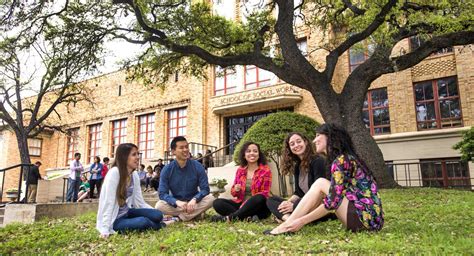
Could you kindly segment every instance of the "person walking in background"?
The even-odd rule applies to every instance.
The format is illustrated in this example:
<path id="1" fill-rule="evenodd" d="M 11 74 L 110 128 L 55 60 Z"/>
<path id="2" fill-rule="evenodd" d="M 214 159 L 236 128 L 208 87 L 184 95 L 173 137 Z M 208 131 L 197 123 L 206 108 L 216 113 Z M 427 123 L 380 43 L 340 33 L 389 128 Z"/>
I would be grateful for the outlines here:
<path id="1" fill-rule="evenodd" d="M 294 175 L 295 185 L 295 190 L 293 195 L 287 200 L 277 196 L 270 197 L 267 201 L 268 208 L 279 221 L 285 221 L 297 206 L 301 199 L 308 191 L 312 184 L 319 178 L 330 178 L 329 170 L 326 166 L 324 158 L 317 156 L 310 140 L 302 134 L 297 132 L 293 132 L 288 134 L 284 142 L 281 162 L 281 171 L 282 175 Z"/>
<path id="2" fill-rule="evenodd" d="M 42 178 L 40 174 L 39 167 L 43 164 L 39 161 L 37 161 L 34 165 L 30 167 L 28 172 L 29 172 L 27 176 L 26 185 L 28 188 L 27 202 L 35 203 L 36 202 L 36 198 L 37 190 L 38 180 Z"/>
<path id="3" fill-rule="evenodd" d="M 105 179 L 105 177 L 109 169 L 109 161 L 110 161 L 108 157 L 104 157 L 103 160 L 103 166 L 101 174 L 102 175 L 102 179 Z"/>
<path id="4" fill-rule="evenodd" d="M 100 162 L 101 160 L 99 156 L 95 156 L 94 158 L 94 162 L 90 167 L 90 171 L 89 169 L 90 176 L 89 180 L 90 186 L 89 198 L 95 198 L 94 193 L 95 188 L 97 188 L 97 195 L 100 195 L 100 192 L 102 180 L 102 172 L 103 166 Z"/>
<path id="5" fill-rule="evenodd" d="M 270 216 L 270 212 L 266 205 L 266 201 L 269 195 L 271 186 L 272 178 L 271 171 L 267 164 L 265 156 L 257 143 L 247 142 L 243 144 L 239 156 L 240 165 L 236 173 L 234 183 L 231 189 L 231 194 L 236 198 L 232 200 L 228 199 L 216 199 L 213 204 L 215 210 L 219 215 L 212 216 L 211 221 L 223 221 L 242 220 L 250 218 L 254 221 L 266 218 Z"/>
<path id="6" fill-rule="evenodd" d="M 138 167 L 139 161 L 138 149 L 136 145 L 129 143 L 119 144 L 116 151 L 114 165 L 109 171 L 104 181 L 99 201 L 96 228 L 99 231 L 102 238 L 106 238 L 115 232 L 122 233 L 128 231 L 141 231 L 151 229 L 158 230 L 166 225 L 162 222 L 163 214 L 158 210 L 154 209 L 144 201 L 142 194 L 138 173 L 135 171 Z"/>
<path id="7" fill-rule="evenodd" d="M 189 146 L 185 137 L 181 136 L 177 136 L 172 140 L 170 145 L 172 154 L 176 156 L 176 160 L 170 163 L 164 167 L 160 174 L 159 195 L 160 200 L 156 204 L 155 208 L 161 211 L 165 214 L 171 215 L 175 217 L 164 222 L 170 224 L 180 220 L 184 221 L 188 221 L 193 219 L 211 207 L 214 198 L 210 193 L 208 178 L 203 166 L 195 160 L 190 159 Z"/>
<path id="8" fill-rule="evenodd" d="M 74 155 L 75 159 L 71 161 L 70 166 L 70 175 L 68 181 L 68 189 L 66 199 L 67 202 L 76 202 L 78 198 L 78 194 L 80 183 L 80 178 L 81 174 L 84 170 L 84 169 L 80 161 L 81 157 L 81 153 L 75 153 Z"/>

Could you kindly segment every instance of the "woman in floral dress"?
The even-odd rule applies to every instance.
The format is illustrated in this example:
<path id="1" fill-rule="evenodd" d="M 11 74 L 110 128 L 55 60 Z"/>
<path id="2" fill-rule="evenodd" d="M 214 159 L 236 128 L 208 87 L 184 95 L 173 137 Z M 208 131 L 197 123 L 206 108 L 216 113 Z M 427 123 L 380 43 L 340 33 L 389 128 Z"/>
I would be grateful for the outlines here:
<path id="1" fill-rule="evenodd" d="M 272 230 L 267 230 L 264 234 L 275 235 L 298 231 L 305 225 L 326 215 L 331 212 L 335 212 L 338 218 L 346 228 L 352 231 L 368 230 L 377 231 L 383 227 L 384 217 L 381 201 L 376 182 L 371 172 L 357 155 L 353 149 L 352 140 L 346 131 L 342 128 L 332 124 L 323 124 L 318 130 L 314 142 L 318 153 L 324 154 L 331 165 L 331 180 L 320 178 L 314 182 L 310 189 L 287 220 Z"/>

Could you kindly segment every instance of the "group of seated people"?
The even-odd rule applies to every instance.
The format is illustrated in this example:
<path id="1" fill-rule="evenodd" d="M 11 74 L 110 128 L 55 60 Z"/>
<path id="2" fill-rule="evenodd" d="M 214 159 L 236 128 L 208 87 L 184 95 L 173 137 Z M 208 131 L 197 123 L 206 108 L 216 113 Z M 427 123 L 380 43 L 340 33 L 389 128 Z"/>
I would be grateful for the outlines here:
<path id="1" fill-rule="evenodd" d="M 280 224 L 272 230 L 265 230 L 264 235 L 277 235 L 296 232 L 305 225 L 331 216 L 340 220 L 345 227 L 352 231 L 370 230 L 375 231 L 382 229 L 384 216 L 376 182 L 371 172 L 355 152 L 350 136 L 344 129 L 333 124 L 324 124 L 318 128 L 313 143 L 301 133 L 290 133 L 285 140 L 281 163 L 282 174 L 293 175 L 295 179 L 295 192 L 290 198 L 285 199 L 271 195 L 272 174 L 265 157 L 257 143 L 247 142 L 242 146 L 239 156 L 239 164 L 231 190 L 232 199 L 215 198 L 210 194 L 207 175 L 202 165 L 196 161 L 189 159 L 189 148 L 186 139 L 180 136 L 174 138 L 171 143 L 171 150 L 176 158 L 162 169 L 160 176 L 159 191 L 159 199 L 154 208 L 146 203 L 143 198 L 138 175 L 136 171 L 139 161 L 138 148 L 134 144 L 126 143 L 118 146 L 115 161 L 103 184 L 99 202 L 96 227 L 104 239 L 113 233 L 137 230 L 160 229 L 175 222 L 192 220 L 203 215 L 211 206 L 218 213 L 210 218 L 213 222 L 229 222 L 241 220 L 251 220 L 255 221 L 267 218 L 273 214 Z"/>

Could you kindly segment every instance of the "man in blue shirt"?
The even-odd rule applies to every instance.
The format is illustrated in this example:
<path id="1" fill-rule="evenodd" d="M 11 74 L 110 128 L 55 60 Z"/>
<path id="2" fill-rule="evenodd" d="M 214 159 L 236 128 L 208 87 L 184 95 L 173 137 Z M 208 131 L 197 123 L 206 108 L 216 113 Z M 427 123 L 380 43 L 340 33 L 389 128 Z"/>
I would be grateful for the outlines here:
<path id="1" fill-rule="evenodd" d="M 214 200 L 214 198 L 210 193 L 208 178 L 203 166 L 198 162 L 189 158 L 189 148 L 187 140 L 183 136 L 178 136 L 173 139 L 171 143 L 171 153 L 175 155 L 176 159 L 164 167 L 160 174 L 159 191 L 159 196 L 160 200 L 156 204 L 155 208 L 168 215 L 177 216 L 174 221 L 187 221 L 191 220 L 211 207 Z"/>

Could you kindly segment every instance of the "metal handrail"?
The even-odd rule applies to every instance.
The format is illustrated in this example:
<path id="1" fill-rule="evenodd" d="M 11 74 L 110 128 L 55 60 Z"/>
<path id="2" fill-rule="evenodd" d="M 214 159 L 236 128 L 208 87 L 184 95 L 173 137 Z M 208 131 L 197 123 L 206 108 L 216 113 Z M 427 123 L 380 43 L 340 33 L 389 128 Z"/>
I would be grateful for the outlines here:
<path id="1" fill-rule="evenodd" d="M 201 160 L 208 156 L 211 156 L 216 153 L 223 150 L 228 148 L 233 145 L 237 143 L 237 141 L 233 141 L 235 142 L 232 142 L 220 148 L 219 148 L 212 152 L 202 156 L 202 157 L 194 159 L 197 160 Z"/>
<path id="2" fill-rule="evenodd" d="M 3 172 L 2 184 L 1 189 L 0 198 L 0 202 L 4 201 L 3 200 L 5 177 L 6 171 L 20 167 L 20 174 L 19 178 L 17 194 L 17 198 L 16 202 L 18 203 L 22 203 L 23 202 L 20 198 L 21 194 L 21 189 L 23 174 L 23 167 L 28 167 L 28 171 L 25 178 L 26 182 L 28 180 L 30 172 L 30 168 L 35 165 L 31 164 L 18 164 L 2 169 L 0 169 L 0 172 Z M 26 186 L 25 193 L 25 198 L 24 202 L 27 202 L 28 188 L 28 186 Z"/>

